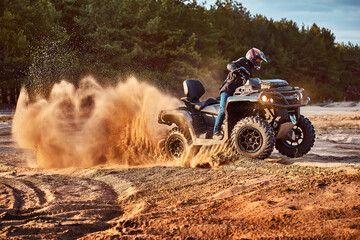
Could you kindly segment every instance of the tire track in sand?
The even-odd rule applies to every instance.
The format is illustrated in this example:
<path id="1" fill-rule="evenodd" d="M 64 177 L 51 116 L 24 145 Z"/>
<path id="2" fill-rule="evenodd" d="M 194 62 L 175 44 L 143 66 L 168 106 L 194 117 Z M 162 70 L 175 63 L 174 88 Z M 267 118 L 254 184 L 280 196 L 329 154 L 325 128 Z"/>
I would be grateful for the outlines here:
<path id="1" fill-rule="evenodd" d="M 122 215 L 123 211 L 117 203 L 118 195 L 113 187 L 103 182 L 89 178 L 75 177 L 71 177 L 58 174 L 17 174 L 13 172 L 3 172 L 0 177 L 0 190 L 1 194 L 0 201 L 0 238 L 4 237 L 7 238 L 15 237 L 26 238 L 48 238 L 71 239 L 80 237 L 91 232 L 102 231 L 111 227 L 113 223 L 108 223 L 113 219 Z M 48 227 L 51 231 L 46 230 Z"/>

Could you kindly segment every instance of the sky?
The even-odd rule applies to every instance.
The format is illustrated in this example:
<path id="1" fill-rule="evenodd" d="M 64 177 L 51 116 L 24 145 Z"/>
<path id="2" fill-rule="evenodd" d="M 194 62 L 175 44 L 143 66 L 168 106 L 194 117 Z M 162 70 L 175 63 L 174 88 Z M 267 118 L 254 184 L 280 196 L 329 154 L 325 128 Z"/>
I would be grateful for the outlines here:
<path id="1" fill-rule="evenodd" d="M 297 23 L 300 28 L 304 24 L 307 26 L 311 26 L 314 22 L 321 28 L 323 27 L 331 30 L 335 37 L 335 42 L 342 42 L 346 43 L 350 42 L 355 45 L 356 44 L 360 45 L 360 0 L 281 0 L 237 0 L 253 15 L 260 14 L 265 16 L 269 19 L 271 18 L 278 21 L 285 17 L 288 20 L 292 20 Z M 213 5 L 217 0 L 206 0 L 206 6 Z"/>

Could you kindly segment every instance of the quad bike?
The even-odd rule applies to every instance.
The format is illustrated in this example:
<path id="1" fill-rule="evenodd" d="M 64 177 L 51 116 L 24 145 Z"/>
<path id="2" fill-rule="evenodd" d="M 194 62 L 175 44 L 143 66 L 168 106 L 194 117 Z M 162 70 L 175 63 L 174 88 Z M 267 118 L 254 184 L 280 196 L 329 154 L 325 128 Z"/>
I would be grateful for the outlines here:
<path id="1" fill-rule="evenodd" d="M 313 146 L 315 139 L 314 127 L 308 119 L 300 114 L 300 107 L 307 105 L 310 99 L 302 88 L 289 86 L 287 81 L 278 79 L 266 80 L 261 80 L 257 78 L 250 78 L 244 85 L 236 89 L 234 95 L 229 97 L 225 106 L 225 118 L 222 128 L 224 136 L 222 140 L 212 139 L 214 125 L 218 113 L 220 109 L 219 98 L 209 98 L 202 102 L 200 100 L 201 96 L 206 92 L 200 80 L 187 80 L 183 81 L 184 92 L 186 96 L 181 99 L 185 105 L 173 110 L 163 110 L 159 113 L 158 120 L 159 124 L 176 125 L 169 133 L 164 143 L 167 156 L 172 159 L 177 160 L 192 147 L 209 145 L 228 144 L 239 154 L 252 158 L 264 159 L 269 157 L 275 147 L 281 154 L 293 158 L 307 154 Z M 244 76 L 247 72 L 243 67 L 237 70 Z"/>

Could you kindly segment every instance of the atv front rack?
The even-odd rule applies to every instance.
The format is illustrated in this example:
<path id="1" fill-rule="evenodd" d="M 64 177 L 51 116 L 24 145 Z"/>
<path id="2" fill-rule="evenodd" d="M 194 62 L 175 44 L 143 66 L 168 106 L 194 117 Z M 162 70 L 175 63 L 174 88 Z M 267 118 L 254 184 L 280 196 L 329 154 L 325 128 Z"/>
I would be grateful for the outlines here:
<path id="1" fill-rule="evenodd" d="M 301 89 L 299 90 L 295 90 L 280 92 L 282 91 L 267 90 L 263 90 L 259 93 L 259 97 L 258 98 L 260 103 L 267 106 L 271 106 L 279 108 L 296 108 L 305 106 L 309 103 L 310 99 L 304 90 L 305 89 Z"/>

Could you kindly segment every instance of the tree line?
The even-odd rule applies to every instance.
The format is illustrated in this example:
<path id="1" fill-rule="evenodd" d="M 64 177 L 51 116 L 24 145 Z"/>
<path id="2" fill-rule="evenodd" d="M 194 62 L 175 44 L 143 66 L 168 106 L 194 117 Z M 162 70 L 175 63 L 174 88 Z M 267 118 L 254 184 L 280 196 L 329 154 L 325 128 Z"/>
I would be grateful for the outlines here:
<path id="1" fill-rule="evenodd" d="M 195 1 L 183 0 L 5 0 L 0 2 L 0 86 L 1 102 L 14 104 L 21 87 L 25 86 L 34 97 L 39 94 L 46 95 L 53 84 L 61 79 L 65 79 L 76 84 L 84 75 L 93 74 L 103 85 L 113 84 L 121 78 L 132 75 L 149 82 L 165 91 L 182 95 L 182 80 L 189 78 L 200 79 L 207 87 L 216 89 L 227 75 L 226 64 L 242 56 L 252 47 L 257 47 L 265 53 L 268 61 L 255 76 L 266 79 L 277 78 L 288 80 L 290 84 L 304 87 L 314 101 L 359 100 L 360 80 L 360 47 L 349 43 L 336 43 L 334 34 L 328 29 L 322 28 L 315 24 L 311 26 L 299 26 L 291 20 L 274 21 L 261 15 L 252 15 L 238 1 L 232 0 L 218 1 L 208 9 Z"/>

